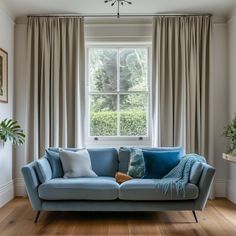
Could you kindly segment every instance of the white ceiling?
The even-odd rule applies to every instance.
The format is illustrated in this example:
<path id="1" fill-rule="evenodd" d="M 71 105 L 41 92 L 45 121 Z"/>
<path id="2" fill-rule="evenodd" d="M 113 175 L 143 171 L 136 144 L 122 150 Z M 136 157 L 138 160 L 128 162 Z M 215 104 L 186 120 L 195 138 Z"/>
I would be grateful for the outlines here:
<path id="1" fill-rule="evenodd" d="M 132 0 L 133 5 L 126 5 L 121 8 L 121 13 L 130 13 L 134 14 L 141 13 L 211 13 L 215 16 L 220 17 L 227 17 L 231 12 L 234 8 L 236 4 L 236 0 Z M 116 13 L 116 7 L 111 7 L 110 4 L 105 4 L 103 0 L 0 0 L 0 2 L 3 2 L 6 6 L 9 12 L 15 17 L 23 16 L 31 14 L 65 13 L 79 13 L 83 14 L 104 13 Z"/>

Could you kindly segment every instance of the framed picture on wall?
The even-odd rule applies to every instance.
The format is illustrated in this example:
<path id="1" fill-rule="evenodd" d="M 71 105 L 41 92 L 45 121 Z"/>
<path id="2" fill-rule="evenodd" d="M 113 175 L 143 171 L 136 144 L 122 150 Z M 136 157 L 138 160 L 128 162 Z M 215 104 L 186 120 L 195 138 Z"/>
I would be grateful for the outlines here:
<path id="1" fill-rule="evenodd" d="M 8 101 L 8 53 L 2 49 L 0 47 L 0 102 L 2 102 L 7 103 Z"/>

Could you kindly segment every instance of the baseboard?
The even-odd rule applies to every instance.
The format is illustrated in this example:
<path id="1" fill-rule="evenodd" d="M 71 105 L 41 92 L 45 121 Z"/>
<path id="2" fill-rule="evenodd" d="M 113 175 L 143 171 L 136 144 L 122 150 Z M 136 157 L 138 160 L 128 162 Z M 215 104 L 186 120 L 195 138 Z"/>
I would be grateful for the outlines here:
<path id="1" fill-rule="evenodd" d="M 2 207 L 3 206 L 14 198 L 14 185 L 13 181 L 8 182 L 7 184 L 0 186 L 0 207 Z"/>
<path id="2" fill-rule="evenodd" d="M 236 181 L 232 180 L 228 180 L 227 196 L 228 199 L 235 204 L 236 204 Z"/>
<path id="3" fill-rule="evenodd" d="M 14 190 L 15 196 L 24 196 L 24 198 L 27 194 L 26 193 L 25 184 L 23 178 L 16 178 L 14 181 Z"/>
<path id="4" fill-rule="evenodd" d="M 215 182 L 215 197 L 225 197 L 227 196 L 226 191 L 227 193 L 226 189 L 227 191 L 227 181 L 223 179 L 216 179 Z"/>

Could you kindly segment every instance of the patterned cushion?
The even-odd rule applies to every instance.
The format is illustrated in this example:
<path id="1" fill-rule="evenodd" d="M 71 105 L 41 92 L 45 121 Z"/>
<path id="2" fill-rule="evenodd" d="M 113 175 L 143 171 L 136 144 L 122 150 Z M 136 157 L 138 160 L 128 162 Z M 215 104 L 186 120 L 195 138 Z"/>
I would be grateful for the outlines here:
<path id="1" fill-rule="evenodd" d="M 127 174 L 134 178 L 142 178 L 144 174 L 144 162 L 143 153 L 141 149 L 135 148 L 131 148 L 130 151 L 130 160 L 129 165 L 128 172 Z"/>

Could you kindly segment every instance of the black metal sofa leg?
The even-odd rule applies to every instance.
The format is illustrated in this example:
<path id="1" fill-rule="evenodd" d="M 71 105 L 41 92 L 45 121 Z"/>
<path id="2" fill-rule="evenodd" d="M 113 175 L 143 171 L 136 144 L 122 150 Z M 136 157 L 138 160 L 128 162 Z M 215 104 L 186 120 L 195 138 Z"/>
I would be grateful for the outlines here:
<path id="1" fill-rule="evenodd" d="M 39 216 L 41 212 L 39 211 L 38 210 L 34 223 L 37 223 Z"/>
<path id="2" fill-rule="evenodd" d="M 192 211 L 193 214 L 195 219 L 196 223 L 198 223 L 198 221 L 195 211 Z"/>

